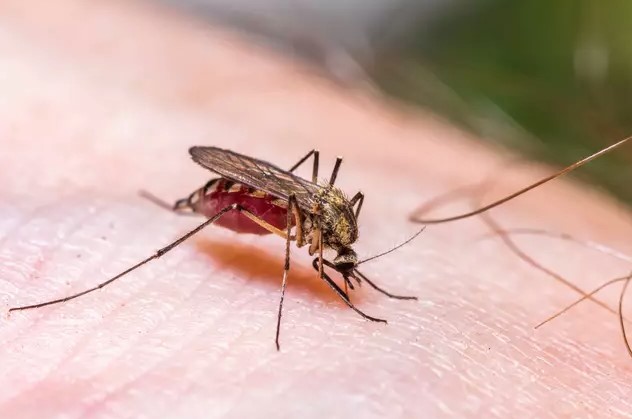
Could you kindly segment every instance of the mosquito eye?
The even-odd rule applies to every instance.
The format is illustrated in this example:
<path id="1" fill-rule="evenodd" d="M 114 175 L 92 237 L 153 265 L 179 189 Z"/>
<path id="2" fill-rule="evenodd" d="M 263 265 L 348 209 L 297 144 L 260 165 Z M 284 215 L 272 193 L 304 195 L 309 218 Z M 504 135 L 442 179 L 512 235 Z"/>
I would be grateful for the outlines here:
<path id="1" fill-rule="evenodd" d="M 342 273 L 351 271 L 352 270 L 355 268 L 355 264 L 350 262 L 342 262 L 344 263 L 339 263 L 335 264 L 336 270 Z"/>
<path id="2" fill-rule="evenodd" d="M 357 263 L 357 255 L 353 251 L 349 249 L 344 249 L 346 250 L 341 251 L 338 255 L 333 262 L 339 272 L 346 272 L 350 271 L 356 267 Z"/>

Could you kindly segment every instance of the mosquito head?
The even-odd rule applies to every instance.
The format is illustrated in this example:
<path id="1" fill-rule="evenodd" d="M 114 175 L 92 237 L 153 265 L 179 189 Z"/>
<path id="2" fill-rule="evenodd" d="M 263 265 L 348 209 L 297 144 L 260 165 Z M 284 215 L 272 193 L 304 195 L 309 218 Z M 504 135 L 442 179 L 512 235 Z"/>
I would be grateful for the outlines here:
<path id="1" fill-rule="evenodd" d="M 354 250 L 348 247 L 344 247 L 338 250 L 338 255 L 334 258 L 333 263 L 337 271 L 344 275 L 351 274 L 358 264 L 358 259 L 357 255 Z"/>

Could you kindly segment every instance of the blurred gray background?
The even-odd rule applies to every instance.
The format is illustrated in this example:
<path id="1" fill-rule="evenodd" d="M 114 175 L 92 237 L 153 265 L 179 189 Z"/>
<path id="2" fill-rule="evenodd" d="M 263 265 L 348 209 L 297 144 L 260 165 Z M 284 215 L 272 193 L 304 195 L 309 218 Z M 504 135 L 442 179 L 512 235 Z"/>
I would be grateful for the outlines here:
<path id="1" fill-rule="evenodd" d="M 236 0 L 158 0 L 164 3 L 179 7 L 213 23 L 237 28 L 271 46 L 308 60 L 324 69 L 333 77 L 351 82 L 360 77 L 375 66 L 377 58 L 381 53 L 399 49 L 411 39 L 419 35 L 420 30 L 429 27 L 454 10 L 452 6 L 460 0 Z"/>
<path id="2" fill-rule="evenodd" d="M 337 81 L 361 85 L 365 79 L 394 97 L 428 108 L 486 140 L 501 144 L 538 159 L 566 165 L 632 133 L 632 3 L 628 0 L 572 0 L 513 2 L 502 0 L 480 0 L 476 2 L 447 0 L 156 0 L 216 25 L 225 25 L 248 34 L 259 42 L 310 62 Z M 628 147 L 583 167 L 577 175 L 606 187 L 627 202 L 632 202 L 632 150 Z"/>

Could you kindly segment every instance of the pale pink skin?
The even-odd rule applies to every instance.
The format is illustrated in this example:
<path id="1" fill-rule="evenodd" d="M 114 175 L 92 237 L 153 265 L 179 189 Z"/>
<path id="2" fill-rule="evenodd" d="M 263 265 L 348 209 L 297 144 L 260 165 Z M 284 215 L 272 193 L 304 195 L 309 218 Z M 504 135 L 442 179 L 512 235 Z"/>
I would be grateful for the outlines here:
<path id="1" fill-rule="evenodd" d="M 380 417 L 620 417 L 632 411 L 632 362 L 622 344 L 615 315 L 589 302 L 536 332 L 532 327 L 578 295 L 520 261 L 497 240 L 474 241 L 487 230 L 477 219 L 430 227 L 410 245 L 361 268 L 373 281 L 394 292 L 419 296 L 419 301 L 392 301 L 365 286 L 351 294 L 353 301 L 367 313 L 389 319 L 389 325 L 367 322 L 345 307 L 315 275 L 305 250 L 292 247 L 292 262 L 281 333 L 281 352 L 275 351 L 274 334 L 285 243 L 276 236 L 242 235 L 211 227 L 164 257 L 94 294 L 54 307 L 3 316 L 0 326 L 0 418 L 37 418 Z M 3 0 L 0 10 L 0 306 L 5 313 L 11 306 L 56 298 L 92 286 L 147 256 L 196 225 L 197 220 L 169 213 L 136 196 L 141 187 L 168 199 L 180 198 L 203 184 L 213 175 L 191 162 L 186 150 L 192 145 L 218 145 L 289 167 L 313 147 L 320 148 L 324 177 L 337 155 L 346 156 L 337 183 L 351 195 L 361 188 L 367 196 L 359 222 L 361 233 L 356 249 L 361 257 L 371 256 L 410 236 L 419 226 L 406 221 L 413 208 L 436 195 L 485 176 L 506 159 L 427 114 L 400 107 L 382 98 L 345 90 L 320 79 L 297 64 L 174 15 L 129 2 L 61 0 L 55 2 Z M 630 213 L 602 194 L 558 180 L 494 212 L 501 225 L 566 231 L 632 253 Z M 631 269 L 627 264 L 568 243 L 538 237 L 519 239 L 526 251 L 586 290 Z M 548 174 L 550 169 L 517 167 L 505 174 L 496 196 Z M 451 214 L 470 208 L 465 197 L 436 213 Z M 603 297 L 612 305 L 617 297 L 615 289 Z"/>

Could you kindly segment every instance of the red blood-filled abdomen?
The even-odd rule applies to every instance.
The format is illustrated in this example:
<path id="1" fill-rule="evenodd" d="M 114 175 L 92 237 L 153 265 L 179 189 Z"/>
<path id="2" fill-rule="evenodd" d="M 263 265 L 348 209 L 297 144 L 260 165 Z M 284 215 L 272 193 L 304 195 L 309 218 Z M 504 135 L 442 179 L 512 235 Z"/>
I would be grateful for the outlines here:
<path id="1" fill-rule="evenodd" d="M 209 218 L 213 216 L 223 209 L 233 204 L 237 203 L 257 216 L 277 228 L 284 231 L 287 229 L 287 209 L 273 203 L 277 198 L 267 194 L 260 194 L 256 196 L 249 192 L 248 188 L 243 186 L 236 190 L 229 191 L 221 190 L 217 190 L 210 193 L 201 198 L 195 205 L 195 211 Z M 260 226 L 240 212 L 236 210 L 230 211 L 223 215 L 215 224 L 229 229 L 239 233 L 245 233 L 261 235 L 269 234 L 271 232 Z"/>

